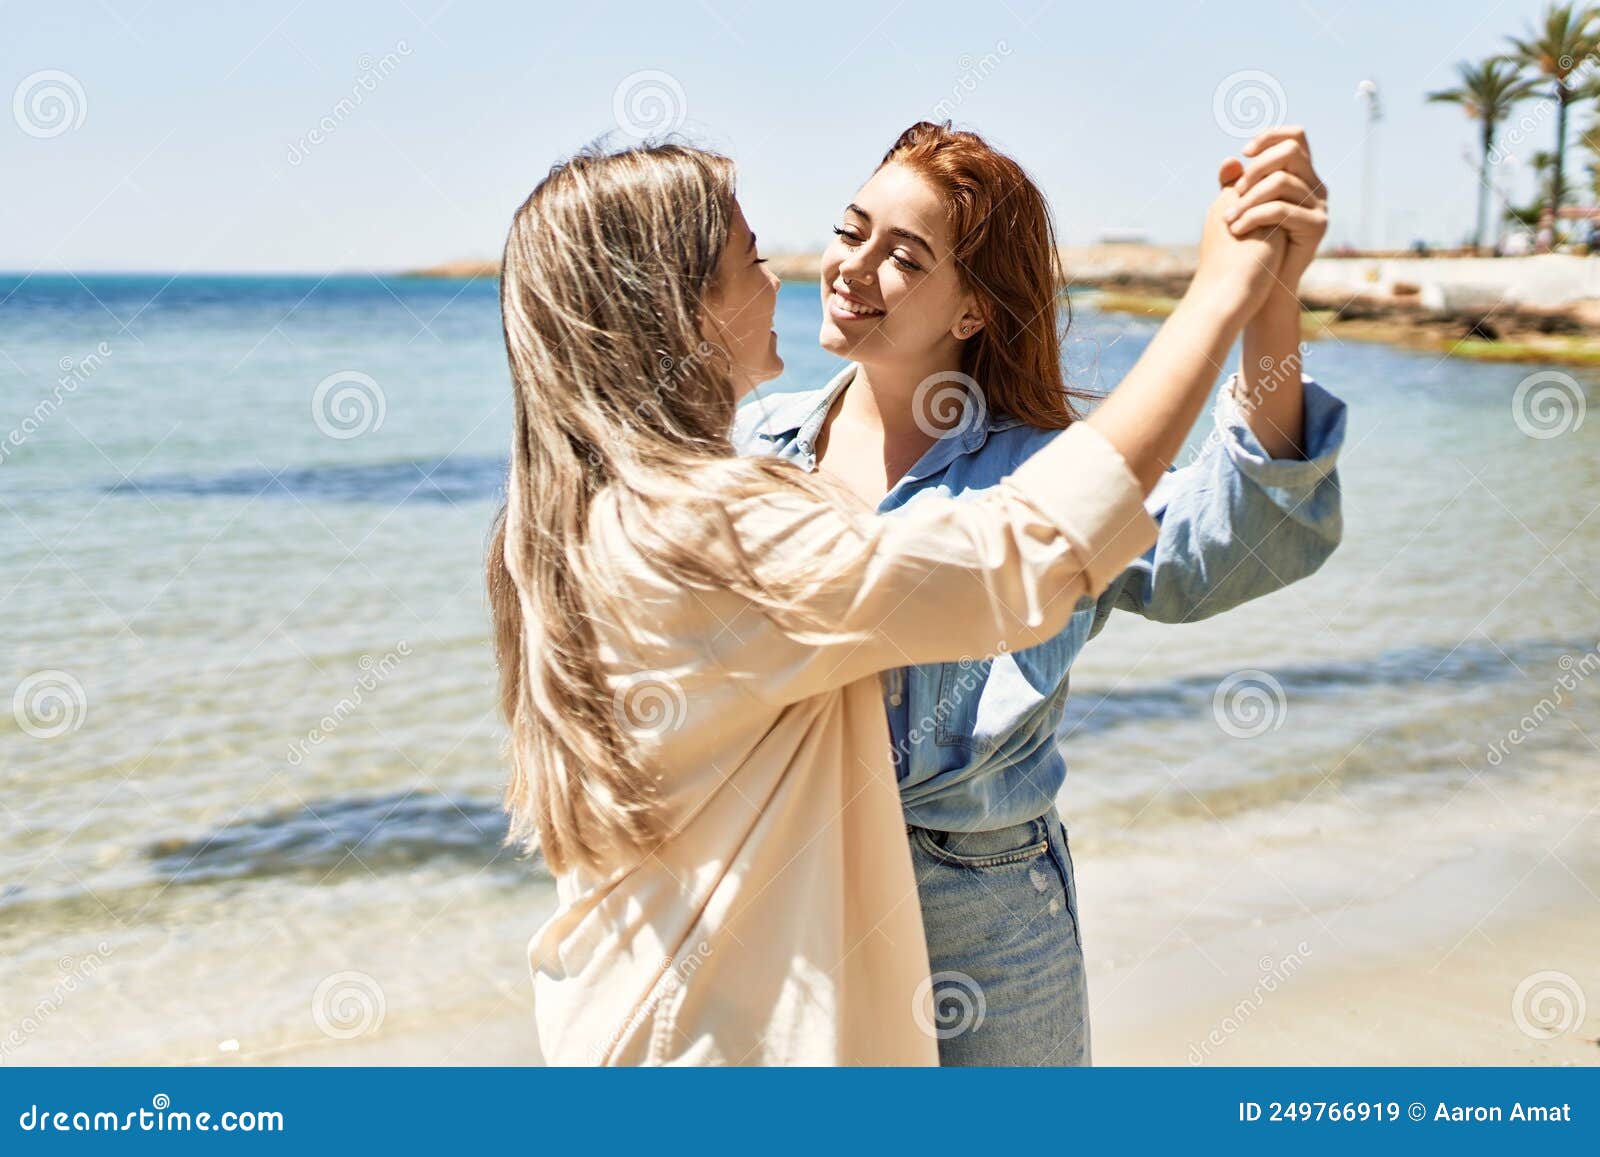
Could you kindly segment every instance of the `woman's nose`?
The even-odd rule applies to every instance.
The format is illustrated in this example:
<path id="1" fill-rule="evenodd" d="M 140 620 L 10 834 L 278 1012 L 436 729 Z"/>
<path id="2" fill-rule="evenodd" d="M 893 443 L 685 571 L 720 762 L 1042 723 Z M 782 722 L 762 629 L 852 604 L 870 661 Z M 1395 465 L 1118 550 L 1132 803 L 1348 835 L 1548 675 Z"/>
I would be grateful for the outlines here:
<path id="1" fill-rule="evenodd" d="M 849 252 L 839 266 L 841 276 L 848 282 L 859 284 L 870 284 L 872 280 L 869 264 L 865 256 L 865 246 Z"/>

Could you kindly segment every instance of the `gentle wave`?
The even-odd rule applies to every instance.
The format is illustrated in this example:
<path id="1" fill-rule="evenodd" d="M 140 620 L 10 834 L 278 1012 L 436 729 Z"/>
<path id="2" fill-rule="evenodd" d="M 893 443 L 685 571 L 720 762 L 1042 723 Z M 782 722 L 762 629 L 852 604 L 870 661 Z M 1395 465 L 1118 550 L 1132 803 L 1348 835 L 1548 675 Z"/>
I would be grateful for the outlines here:
<path id="1" fill-rule="evenodd" d="M 155 871 L 167 879 L 184 883 L 298 872 L 330 873 L 402 868 L 437 859 L 456 859 L 476 867 L 502 866 L 526 873 L 531 866 L 503 845 L 507 821 L 497 803 L 428 793 L 408 792 L 359 797 L 323 799 L 227 825 L 202 836 L 160 840 L 148 849 Z M 1275 667 L 1271 672 L 1292 699 L 1423 683 L 1454 686 L 1522 680 L 1518 667 L 1544 670 L 1553 667 L 1561 655 L 1583 652 L 1592 643 L 1537 639 L 1498 645 L 1477 641 L 1455 647 L 1423 646 L 1395 649 L 1366 660 Z M 1071 700 L 1062 734 L 1077 737 L 1159 719 L 1194 719 L 1208 713 L 1221 676 L 1211 673 L 1103 693 L 1081 692 Z M 1305 790 L 1307 770 L 1286 769 L 1269 780 L 1232 785 L 1205 796 L 1209 808 L 1227 811 L 1267 805 Z M 1384 753 L 1372 770 L 1393 766 L 1394 753 Z M 1355 777 L 1358 764 L 1350 763 L 1346 773 Z M 530 868 L 543 874 L 542 862 Z"/>
<path id="2" fill-rule="evenodd" d="M 411 461 L 354 465 L 326 465 L 280 469 L 243 469 L 218 473 L 173 473 L 126 479 L 105 487 L 107 492 L 124 496 L 155 495 L 198 498 L 221 497 L 290 497 L 305 501 L 383 503 L 393 505 L 409 502 L 460 504 L 502 498 L 508 462 L 494 457 L 454 456 L 429 462 Z"/>
<path id="3" fill-rule="evenodd" d="M 468 798 L 408 792 L 362 797 L 324 799 L 234 823 L 198 837 L 164 839 L 148 848 L 154 868 L 163 877 L 183 883 L 298 872 L 331 873 L 402 868 L 437 859 L 454 859 L 479 868 L 496 866 L 543 873 L 543 863 L 528 864 L 503 845 L 507 822 L 498 804 Z M 1398 648 L 1366 660 L 1276 667 L 1271 672 L 1292 699 L 1426 683 L 1455 687 L 1524 679 L 1518 668 L 1551 669 L 1561 656 L 1589 650 L 1591 643 L 1536 639 L 1498 646 L 1486 642 Z M 1159 719 L 1193 719 L 1208 714 L 1221 676 L 1210 673 L 1101 694 L 1080 692 L 1072 701 L 1062 733 L 1070 738 Z M 1322 774 L 1297 765 L 1263 780 L 1218 786 L 1189 801 L 1195 813 L 1219 814 L 1268 805 L 1301 793 Z M 1369 741 L 1370 768 L 1352 756 L 1345 765 L 1345 779 L 1391 772 L 1398 758 L 1380 738 Z"/>
<path id="4" fill-rule="evenodd" d="M 315 873 L 323 877 L 339 873 L 401 869 L 440 859 L 452 859 L 476 869 L 498 868 L 545 875 L 542 862 L 522 859 L 519 852 L 504 845 L 508 821 L 498 804 L 432 793 L 408 792 L 358 797 L 324 799 L 232 823 L 199 837 L 163 839 L 147 848 L 155 872 L 174 883 L 194 883 L 292 873 Z"/>
<path id="5" fill-rule="evenodd" d="M 1600 640 L 1529 639 L 1500 645 L 1487 640 L 1464 642 L 1455 646 L 1421 645 L 1393 649 L 1365 658 L 1304 664 L 1273 664 L 1268 671 L 1290 699 L 1327 697 L 1342 692 L 1427 685 L 1457 687 L 1519 681 L 1527 678 L 1519 668 L 1553 672 L 1562 655 L 1578 655 L 1595 650 Z M 1159 720 L 1192 720 L 1211 712 L 1213 697 L 1228 672 L 1213 672 L 1121 689 L 1075 691 L 1069 699 L 1060 734 L 1065 739 L 1101 733 L 1132 723 Z"/>

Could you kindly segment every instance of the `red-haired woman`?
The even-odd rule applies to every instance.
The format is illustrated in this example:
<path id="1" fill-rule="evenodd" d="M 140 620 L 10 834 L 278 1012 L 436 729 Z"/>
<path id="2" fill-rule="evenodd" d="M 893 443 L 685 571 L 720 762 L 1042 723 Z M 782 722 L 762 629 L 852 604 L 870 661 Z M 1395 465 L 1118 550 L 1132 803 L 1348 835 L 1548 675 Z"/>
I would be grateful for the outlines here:
<path id="1" fill-rule="evenodd" d="M 884 696 L 932 971 L 941 1063 L 956 1065 L 1086 1064 L 1090 1054 L 1087 992 L 1072 863 L 1055 802 L 1067 772 L 1057 740 L 1072 662 L 1116 607 L 1167 623 L 1204 619 L 1313 573 L 1340 541 L 1342 524 L 1335 460 L 1344 437 L 1344 404 L 1301 372 L 1297 284 L 1326 230 L 1325 194 L 1301 129 L 1267 130 L 1219 171 L 1219 182 L 1239 195 L 1229 227 L 1240 238 L 1263 228 L 1282 232 L 1287 248 L 1274 285 L 1243 329 L 1243 363 L 1216 397 L 1214 433 L 1196 462 L 1167 472 L 1145 503 L 1160 526 L 1158 541 L 1097 596 L 1080 598 L 1062 632 L 1039 645 L 921 665 L 911 663 L 883 674 Z M 821 266 L 822 346 L 852 363 L 821 390 L 758 399 L 742 409 L 734 439 L 745 453 L 778 455 L 839 480 L 883 515 L 915 507 L 929 496 L 979 499 L 1081 417 L 1073 401 L 1089 397 L 1063 381 L 1057 302 L 1062 278 L 1048 206 L 1022 168 L 976 135 L 922 122 L 904 132 L 844 210 Z"/>

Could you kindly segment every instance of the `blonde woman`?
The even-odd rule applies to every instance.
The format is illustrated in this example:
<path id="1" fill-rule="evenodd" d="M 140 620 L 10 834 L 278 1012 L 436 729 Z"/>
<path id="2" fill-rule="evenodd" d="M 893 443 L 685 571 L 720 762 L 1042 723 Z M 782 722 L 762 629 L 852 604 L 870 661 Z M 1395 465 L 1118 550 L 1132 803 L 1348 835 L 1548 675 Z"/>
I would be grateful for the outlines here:
<path id="1" fill-rule="evenodd" d="M 844 488 L 782 460 L 737 458 L 728 437 L 738 397 L 782 370 L 771 327 L 777 289 L 736 200 L 731 161 L 672 144 L 576 157 L 556 167 L 515 214 L 502 261 L 502 316 L 516 402 L 507 501 L 487 563 L 512 767 L 505 799 L 514 839 L 539 848 L 557 880 L 558 909 L 529 943 L 537 1034 L 545 1060 L 558 1064 L 937 1064 L 929 968 L 877 674 L 892 668 L 1026 648 L 1059 633 L 1080 597 L 1097 595 L 1157 538 L 1143 501 L 1184 442 L 1236 334 L 1265 298 L 1285 252 L 1281 236 L 1233 236 L 1224 218 L 1236 195 L 1226 189 L 1206 214 L 1197 273 L 1187 294 L 1116 392 L 978 501 L 929 500 L 882 519 Z"/>

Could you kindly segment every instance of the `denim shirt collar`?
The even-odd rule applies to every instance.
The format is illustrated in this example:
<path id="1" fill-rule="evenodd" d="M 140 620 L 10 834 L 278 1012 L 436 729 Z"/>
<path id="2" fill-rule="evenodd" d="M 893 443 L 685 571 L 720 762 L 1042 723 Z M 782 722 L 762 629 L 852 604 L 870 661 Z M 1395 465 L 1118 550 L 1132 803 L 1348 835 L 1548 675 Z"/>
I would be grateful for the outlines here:
<path id="1" fill-rule="evenodd" d="M 795 459 L 809 471 L 816 469 L 815 447 L 828 413 L 842 392 L 854 379 L 858 365 L 851 362 L 820 390 L 785 396 L 775 400 L 770 410 L 752 429 L 779 444 L 792 443 Z M 1021 419 L 992 411 L 987 405 L 964 391 L 962 419 L 955 434 L 940 438 L 906 474 L 900 482 L 909 482 L 928 477 L 945 468 L 957 457 L 974 453 L 982 447 L 991 433 L 1022 425 Z"/>

